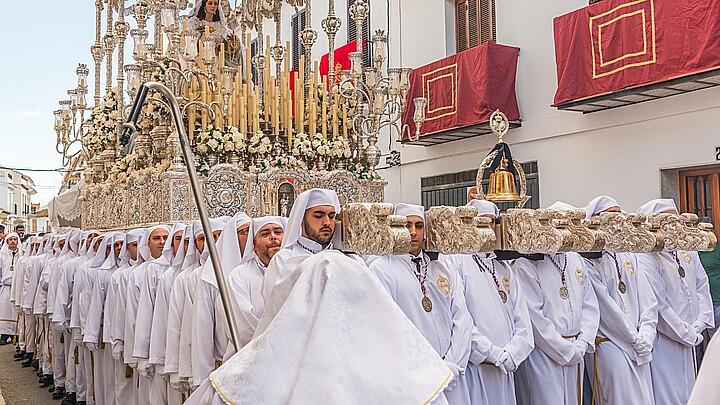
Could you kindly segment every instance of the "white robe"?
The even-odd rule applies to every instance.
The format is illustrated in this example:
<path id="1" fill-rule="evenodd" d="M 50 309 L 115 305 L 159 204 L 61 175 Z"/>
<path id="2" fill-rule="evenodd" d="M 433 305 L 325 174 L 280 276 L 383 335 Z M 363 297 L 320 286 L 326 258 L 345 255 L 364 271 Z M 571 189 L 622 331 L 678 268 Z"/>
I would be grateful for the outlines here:
<path id="1" fill-rule="evenodd" d="M 96 401 L 111 405 L 116 404 L 115 387 L 115 367 L 111 352 L 111 346 L 105 344 L 104 337 L 105 331 L 103 327 L 106 315 L 104 312 L 109 282 L 117 267 L 113 267 L 109 269 L 95 268 L 91 269 L 95 274 L 89 305 L 83 341 L 94 353 L 94 360 Z"/>
<path id="2" fill-rule="evenodd" d="M 13 335 L 17 335 L 17 330 L 18 314 L 14 304 L 11 301 L 11 291 L 16 270 L 18 269 L 18 262 L 20 258 L 20 252 L 19 248 L 14 256 L 10 252 L 0 251 L 0 334 Z"/>
<path id="3" fill-rule="evenodd" d="M 240 346 L 243 347 L 252 339 L 260 319 L 264 310 L 264 301 L 262 295 L 262 288 L 266 267 L 259 264 L 255 258 L 254 260 L 243 263 L 234 270 L 229 278 L 228 283 L 229 287 L 232 292 L 232 302 L 234 306 L 234 311 L 239 334 Z M 236 351 L 230 346 L 225 356 L 225 360 Z"/>
<path id="4" fill-rule="evenodd" d="M 647 276 L 659 303 L 658 333 L 656 338 L 651 369 L 655 400 L 657 405 L 687 403 L 694 384 L 696 371 L 694 349 L 699 342 L 697 337 L 706 328 L 714 325 L 712 302 L 709 291 L 708 278 L 700 262 L 696 252 L 681 252 L 677 254 L 681 264 L 685 271 L 685 278 L 680 277 L 677 263 L 672 253 L 667 252 L 642 254 L 638 255 L 639 264 L 648 268 Z"/>
<path id="5" fill-rule="evenodd" d="M 125 304 L 128 276 L 133 267 L 127 262 L 115 271 L 110 279 L 106 301 L 104 323 L 104 333 L 112 351 L 115 382 L 115 395 L 117 402 L 129 405 L 137 404 L 136 380 L 138 375 L 124 363 L 123 351 L 125 311 Z"/>
<path id="6" fill-rule="evenodd" d="M 427 297 L 432 301 L 432 310 L 426 313 L 421 303 L 423 296 L 420 284 L 415 275 L 416 268 L 410 254 L 385 256 L 373 261 L 370 267 L 393 299 L 410 320 L 420 331 L 441 358 L 447 362 L 452 363 L 460 370 L 460 374 L 464 373 L 469 357 L 473 322 L 466 305 L 461 282 L 457 273 L 439 260 L 430 260 L 426 253 L 421 253 L 427 266 L 427 277 L 425 283 Z M 465 384 L 458 384 L 452 390 L 448 390 L 445 395 L 450 403 L 455 404 L 471 403 Z"/>
<path id="7" fill-rule="evenodd" d="M 477 256 L 484 267 L 479 267 L 471 255 L 453 255 L 449 257 L 459 273 L 466 303 L 474 324 L 469 361 L 465 375 L 471 403 L 476 404 L 512 404 L 516 402 L 513 369 L 508 374 L 487 360 L 488 356 L 500 349 L 508 352 L 516 367 L 526 359 L 534 347 L 531 325 L 526 303 L 517 282 L 508 264 L 494 259 L 494 253 L 486 257 L 482 255 Z M 498 285 L 496 285 L 491 273 L 494 264 Z M 504 304 L 498 291 L 503 291 L 508 299 Z"/>
<path id="8" fill-rule="evenodd" d="M 710 342 L 705 353 L 694 387 L 687 405 L 715 405 L 720 403 L 720 384 L 718 384 L 718 375 L 720 375 L 720 334 L 716 333 Z"/>
<path id="9" fill-rule="evenodd" d="M 532 261 L 522 258 L 515 261 L 512 267 L 525 297 L 532 325 L 535 347 L 525 362 L 520 365 L 516 373 L 517 400 L 519 404 L 538 405 L 579 404 L 582 397 L 583 355 L 573 343 L 576 339 L 585 341 L 588 345 L 588 353 L 593 351 L 599 320 L 597 299 L 584 269 L 583 259 L 576 253 L 554 255 L 555 262 L 562 266 L 568 260 L 566 268 L 566 285 L 569 295 L 568 299 L 562 299 L 559 292 L 562 285 L 560 272 L 547 256 L 542 261 Z"/>
<path id="10" fill-rule="evenodd" d="M 612 405 L 629 404 L 654 404 L 650 368 L 651 354 L 641 356 L 633 349 L 633 345 L 639 334 L 651 342 L 655 341 L 658 313 L 658 303 L 646 276 L 648 269 L 639 265 L 636 255 L 624 253 L 616 254 L 617 265 L 611 254 L 604 252 L 601 258 L 588 261 L 587 274 L 596 294 L 599 306 L 600 320 L 595 354 L 586 356 L 589 372 L 594 394 L 598 403 Z M 624 294 L 619 291 L 618 267 L 626 290 Z"/>
<path id="11" fill-rule="evenodd" d="M 236 403 L 241 404 L 374 404 L 429 403 L 443 391 L 452 374 L 430 345 L 390 299 L 366 268 L 338 252 L 324 252 L 317 255 L 290 260 L 294 271 L 276 285 L 258 328 L 258 336 L 214 372 L 209 379 L 187 400 L 186 405 Z M 330 378 L 317 378 L 327 374 Z"/>

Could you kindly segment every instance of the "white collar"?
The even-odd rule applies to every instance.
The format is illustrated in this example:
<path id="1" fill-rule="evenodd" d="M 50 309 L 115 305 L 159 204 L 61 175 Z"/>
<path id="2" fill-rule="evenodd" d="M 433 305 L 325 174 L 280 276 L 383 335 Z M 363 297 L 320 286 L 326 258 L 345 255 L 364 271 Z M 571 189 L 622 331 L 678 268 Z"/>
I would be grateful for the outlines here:
<path id="1" fill-rule="evenodd" d="M 317 242 L 305 237 L 300 235 L 296 243 L 302 248 L 312 254 L 316 254 L 324 250 L 332 250 L 333 246 L 332 241 L 324 248 Z"/>

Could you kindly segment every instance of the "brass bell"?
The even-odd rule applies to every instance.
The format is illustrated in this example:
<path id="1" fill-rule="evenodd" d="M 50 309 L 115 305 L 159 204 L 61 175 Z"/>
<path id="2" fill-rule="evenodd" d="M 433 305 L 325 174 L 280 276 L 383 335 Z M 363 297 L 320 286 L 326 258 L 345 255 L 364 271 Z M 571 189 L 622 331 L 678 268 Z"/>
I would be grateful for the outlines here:
<path id="1" fill-rule="evenodd" d="M 490 174 L 488 191 L 484 199 L 494 202 L 516 202 L 521 200 L 516 188 L 514 176 L 511 172 L 507 170 L 507 159 L 503 158 L 500 165 L 498 167 L 494 172 Z"/>

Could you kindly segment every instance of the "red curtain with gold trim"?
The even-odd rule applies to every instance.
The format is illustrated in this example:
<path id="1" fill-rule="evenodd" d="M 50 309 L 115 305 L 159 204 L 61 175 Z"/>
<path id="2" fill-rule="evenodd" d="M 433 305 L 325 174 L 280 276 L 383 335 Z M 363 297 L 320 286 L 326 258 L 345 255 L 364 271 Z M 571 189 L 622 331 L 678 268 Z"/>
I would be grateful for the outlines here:
<path id="1" fill-rule="evenodd" d="M 500 109 L 511 120 L 519 120 L 520 116 L 515 90 L 516 74 L 519 48 L 489 42 L 418 68 L 414 69 L 410 76 L 411 85 L 407 99 L 407 105 L 401 121 L 409 126 L 412 134 L 416 133 L 413 118 L 415 110 L 413 99 L 417 97 L 428 97 L 426 120 L 421 128 L 423 136 L 460 127 L 486 122 L 496 109 Z"/>
<path id="2" fill-rule="evenodd" d="M 604 0 L 554 19 L 554 29 L 558 87 L 554 101 L 555 105 L 602 95 L 628 88 L 650 84 L 714 69 L 720 67 L 720 0 Z"/>

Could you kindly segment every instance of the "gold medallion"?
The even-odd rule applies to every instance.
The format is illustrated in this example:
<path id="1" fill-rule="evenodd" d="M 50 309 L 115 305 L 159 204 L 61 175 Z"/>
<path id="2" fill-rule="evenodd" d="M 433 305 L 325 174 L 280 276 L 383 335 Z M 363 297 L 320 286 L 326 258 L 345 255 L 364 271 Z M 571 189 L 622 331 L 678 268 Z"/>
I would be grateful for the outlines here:
<path id="1" fill-rule="evenodd" d="M 625 294 L 627 290 L 626 284 L 622 281 L 620 281 L 618 285 L 618 289 L 620 293 Z"/>
<path id="2" fill-rule="evenodd" d="M 424 295 L 422 299 L 422 303 L 423 309 L 427 312 L 431 312 L 432 310 L 432 302 L 429 297 L 425 296 Z"/>
<path id="3" fill-rule="evenodd" d="M 678 271 L 679 275 L 681 278 L 685 278 L 686 273 L 685 270 L 682 266 L 678 266 Z"/>
<path id="4" fill-rule="evenodd" d="M 686 251 L 682 250 L 681 249 L 680 254 L 683 259 L 687 264 L 691 264 L 692 262 L 692 258 L 690 254 Z"/>
<path id="5" fill-rule="evenodd" d="M 504 292 L 506 291 L 498 290 L 499 295 L 503 303 L 506 303 L 507 301 L 507 294 Z"/>
<path id="6" fill-rule="evenodd" d="M 505 290 L 509 292 L 510 288 L 510 282 L 508 277 L 503 277 L 502 280 L 503 286 Z"/>
<path id="7" fill-rule="evenodd" d="M 569 292 L 567 287 L 563 285 L 563 286 L 560 287 L 559 293 L 561 298 L 564 299 L 568 299 L 569 297 Z"/>

